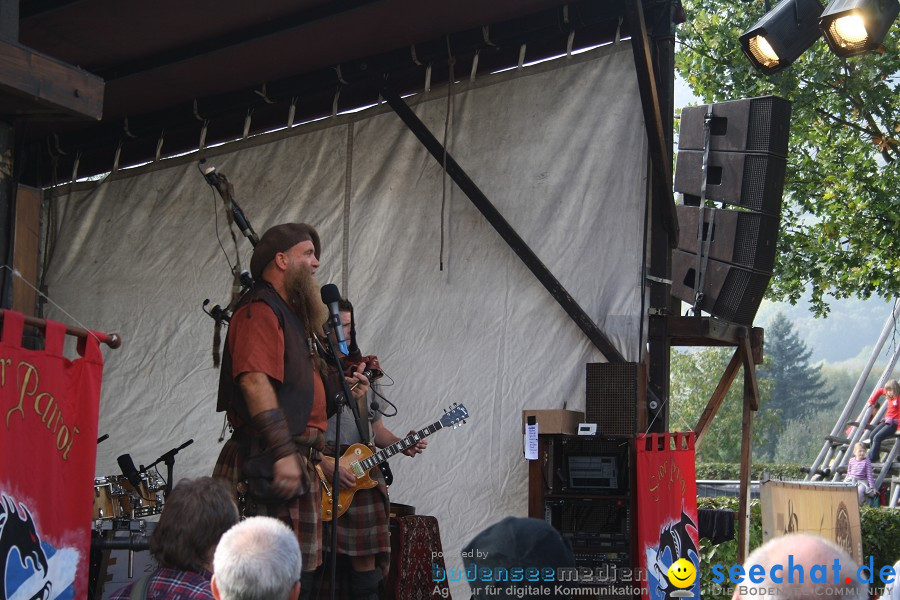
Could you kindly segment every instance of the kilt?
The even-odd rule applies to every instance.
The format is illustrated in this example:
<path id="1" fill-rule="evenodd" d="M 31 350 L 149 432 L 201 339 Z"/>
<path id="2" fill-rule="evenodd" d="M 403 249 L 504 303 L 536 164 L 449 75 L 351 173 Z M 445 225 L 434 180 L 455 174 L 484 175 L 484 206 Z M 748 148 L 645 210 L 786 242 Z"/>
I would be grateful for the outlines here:
<path id="1" fill-rule="evenodd" d="M 259 503 L 245 495 L 246 489 L 241 470 L 248 448 L 231 438 L 225 442 L 213 471 L 213 476 L 225 479 L 231 484 L 243 517 L 258 516 L 268 516 L 279 519 L 291 527 L 297 537 L 301 550 L 304 571 L 315 571 L 322 563 L 321 487 L 315 470 L 315 463 L 319 459 L 311 460 L 298 450 L 302 468 L 311 484 L 309 492 L 299 497 L 282 502 L 271 504 Z M 321 449 L 324 445 L 324 432 L 314 428 L 308 428 L 302 436 L 293 436 L 296 445 Z"/>
<path id="2" fill-rule="evenodd" d="M 345 514 L 338 518 L 338 532 L 337 547 L 339 553 L 351 556 L 365 556 L 390 552 L 389 523 L 389 506 L 386 487 L 381 484 L 375 488 L 358 490 Z M 324 527 L 324 548 L 331 548 L 331 522 L 325 522 Z"/>

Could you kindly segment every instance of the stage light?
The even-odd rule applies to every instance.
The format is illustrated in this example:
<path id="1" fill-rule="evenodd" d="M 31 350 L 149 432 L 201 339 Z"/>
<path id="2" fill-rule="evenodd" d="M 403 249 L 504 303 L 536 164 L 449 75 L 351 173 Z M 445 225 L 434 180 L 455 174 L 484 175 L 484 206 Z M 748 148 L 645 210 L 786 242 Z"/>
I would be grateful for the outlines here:
<path id="1" fill-rule="evenodd" d="M 756 68 L 768 74 L 775 73 L 787 67 L 821 36 L 817 21 L 823 7 L 817 0 L 782 0 L 773 9 L 769 11 L 752 27 L 739 38 L 744 53 Z"/>
<path id="2" fill-rule="evenodd" d="M 879 48 L 892 24 L 900 12 L 900 3 L 896 0 L 832 0 L 820 17 L 820 27 L 833 53 L 842 57 L 849 57 Z"/>

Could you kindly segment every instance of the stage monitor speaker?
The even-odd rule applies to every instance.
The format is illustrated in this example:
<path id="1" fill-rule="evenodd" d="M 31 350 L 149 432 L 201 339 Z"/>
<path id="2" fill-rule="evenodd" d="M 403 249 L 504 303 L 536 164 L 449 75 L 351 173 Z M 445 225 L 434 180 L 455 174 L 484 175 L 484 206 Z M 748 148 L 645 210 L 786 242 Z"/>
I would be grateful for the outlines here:
<path id="1" fill-rule="evenodd" d="M 774 216 L 751 212 L 704 208 L 703 241 L 709 240 L 708 255 L 713 259 L 772 274 L 775 259 L 779 224 L 779 219 Z M 679 248 L 684 251 L 697 254 L 699 207 L 680 205 L 676 207 L 680 231 L 679 240 Z"/>
<path id="2" fill-rule="evenodd" d="M 786 165 L 786 159 L 769 154 L 754 154 L 711 151 L 708 156 L 706 199 L 722 202 L 775 216 L 780 215 Z M 679 149 L 677 156 L 674 189 L 685 196 L 685 205 L 699 205 L 702 181 L 703 150 L 689 150 Z"/>
<path id="3" fill-rule="evenodd" d="M 586 406 L 585 423 L 597 423 L 599 435 L 634 435 L 638 429 L 643 431 L 646 419 L 646 379 L 644 366 L 639 363 L 586 363 Z"/>
<path id="4" fill-rule="evenodd" d="M 761 153 L 767 153 L 786 158 L 788 149 L 791 109 L 791 102 L 775 96 L 765 96 L 756 98 L 737 100 L 712 104 L 713 117 L 710 126 L 710 151 Z M 682 110 L 679 134 L 679 150 L 703 150 L 705 145 L 705 121 L 708 105 L 686 107 Z"/>
<path id="5" fill-rule="evenodd" d="M 726 263 L 711 258 L 707 261 L 703 283 L 703 297 L 700 308 L 713 316 L 740 324 L 751 325 L 767 288 L 771 276 L 769 274 Z M 672 254 L 672 279 L 671 294 L 689 304 L 693 304 L 695 279 L 697 275 L 697 255 L 681 250 L 674 250 Z"/>

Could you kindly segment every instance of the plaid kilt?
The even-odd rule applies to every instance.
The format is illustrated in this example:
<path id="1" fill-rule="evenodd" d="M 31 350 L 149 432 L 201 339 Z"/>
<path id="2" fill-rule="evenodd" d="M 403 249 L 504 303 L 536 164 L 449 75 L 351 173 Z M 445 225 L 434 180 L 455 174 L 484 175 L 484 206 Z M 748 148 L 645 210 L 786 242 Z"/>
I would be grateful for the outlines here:
<path id="1" fill-rule="evenodd" d="M 227 480 L 235 491 L 235 496 L 243 517 L 258 516 L 269 516 L 281 520 L 293 529 L 300 545 L 304 571 L 313 571 L 322 564 L 321 488 L 315 469 L 315 464 L 319 459 L 310 460 L 298 449 L 301 465 L 308 479 L 312 484 L 308 493 L 296 498 L 276 504 L 267 504 L 259 503 L 246 495 L 246 488 L 241 471 L 248 448 L 240 444 L 231 437 L 223 446 L 212 475 Z M 324 445 L 324 432 L 314 428 L 308 428 L 304 434 L 293 438 L 298 447 L 309 447 L 321 449 Z"/>
<path id="2" fill-rule="evenodd" d="M 354 495 L 351 503 L 346 513 L 338 518 L 338 534 L 337 547 L 339 553 L 351 556 L 365 556 L 390 552 L 389 523 L 389 505 L 386 486 L 381 484 L 375 488 L 358 490 Z M 324 546 L 327 550 L 331 545 L 331 522 L 324 522 Z"/>

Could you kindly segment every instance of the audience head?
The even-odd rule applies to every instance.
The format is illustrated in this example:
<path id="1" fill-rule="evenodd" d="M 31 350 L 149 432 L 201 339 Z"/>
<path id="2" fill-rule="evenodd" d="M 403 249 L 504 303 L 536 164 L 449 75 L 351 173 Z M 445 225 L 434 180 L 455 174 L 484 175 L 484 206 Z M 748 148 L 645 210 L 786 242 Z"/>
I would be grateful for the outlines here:
<path id="1" fill-rule="evenodd" d="M 295 533 L 279 520 L 269 517 L 251 517 L 237 524 L 224 534 L 215 552 L 212 591 L 217 600 L 284 600 L 295 599 L 299 595 L 302 560 L 299 545 Z"/>
<path id="2" fill-rule="evenodd" d="M 748 574 L 754 565 L 761 565 L 764 571 L 763 582 L 753 583 L 747 579 L 735 587 L 733 600 L 777 600 L 785 598 L 840 596 L 849 600 L 868 600 L 868 584 L 859 582 L 857 576 L 858 564 L 842 549 L 833 543 L 815 535 L 797 533 L 782 536 L 772 539 L 752 552 L 744 562 L 744 572 Z M 827 583 L 816 583 L 810 575 L 812 569 L 818 565 L 824 565 L 824 573 L 827 577 Z M 802 566 L 803 581 L 801 583 L 798 569 L 791 575 L 788 569 L 789 564 Z M 770 579 L 771 567 L 781 565 L 783 569 L 776 569 L 776 576 L 784 580 L 780 582 Z M 833 569 L 837 559 L 841 571 L 836 577 Z M 852 583 L 845 583 L 849 577 Z M 747 593 L 742 595 L 742 587 Z"/>
<path id="3" fill-rule="evenodd" d="M 487 569 L 491 569 L 494 581 L 485 581 L 486 577 L 477 576 L 469 581 L 472 590 L 476 597 L 488 596 L 486 589 L 504 590 L 506 595 L 521 599 L 544 598 L 553 598 L 554 585 L 543 586 L 530 582 L 496 581 L 496 574 L 516 569 L 535 569 L 538 576 L 547 570 L 555 571 L 561 567 L 575 567 L 574 555 L 570 543 L 561 536 L 559 532 L 543 520 L 515 517 L 507 517 L 485 529 L 466 545 L 463 552 L 463 559 L 466 570 L 478 568 L 480 574 Z M 552 592 L 546 596 L 518 593 L 514 588 L 527 586 L 534 590 L 544 588 Z"/>
<path id="4" fill-rule="evenodd" d="M 210 477 L 202 477 L 195 479 L 182 479 L 168 496 L 159 521 L 149 541 L 150 551 L 161 566 L 176 569 L 197 572 L 210 569 L 214 550 L 221 536 L 240 519 L 230 488 L 223 480 Z"/>

